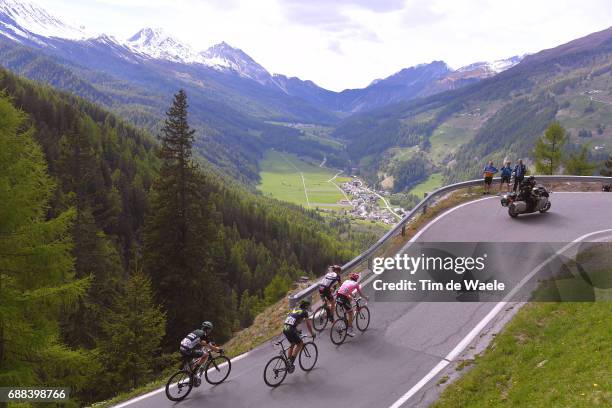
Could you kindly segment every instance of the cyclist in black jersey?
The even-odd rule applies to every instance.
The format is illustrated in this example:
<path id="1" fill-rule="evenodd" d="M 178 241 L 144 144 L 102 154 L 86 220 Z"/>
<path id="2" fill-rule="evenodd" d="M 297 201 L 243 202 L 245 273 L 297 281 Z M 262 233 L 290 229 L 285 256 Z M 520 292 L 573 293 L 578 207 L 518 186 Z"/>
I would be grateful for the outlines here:
<path id="1" fill-rule="evenodd" d="M 307 300 L 300 301 L 300 303 L 298 308 L 292 310 L 287 316 L 284 323 L 283 333 L 291 345 L 288 350 L 288 356 L 291 364 L 287 371 L 291 373 L 295 370 L 294 362 L 300 351 L 303 346 L 303 342 L 301 336 L 301 331 L 297 328 L 301 322 L 305 320 L 308 329 L 313 339 L 317 336 L 314 333 L 311 321 L 308 319 L 311 302 Z"/>
<path id="2" fill-rule="evenodd" d="M 327 305 L 328 315 L 328 320 L 329 318 L 333 324 L 334 321 L 335 306 L 336 304 L 335 299 L 333 295 L 333 291 L 337 288 L 341 281 L 341 268 L 338 264 L 330 267 L 330 270 L 319 283 L 319 291 L 322 301 Z"/>
<path id="3" fill-rule="evenodd" d="M 204 355 L 203 347 L 207 347 L 216 352 L 223 354 L 224 352 L 223 348 L 216 346 L 210 337 L 210 333 L 213 328 L 213 323 L 206 321 L 202 323 L 201 329 L 197 329 L 188 334 L 181 342 L 179 350 L 182 356 L 188 359 L 195 358 L 199 359 L 196 364 L 202 364 L 201 360 Z M 201 381 L 198 377 L 195 386 L 199 386 Z"/>

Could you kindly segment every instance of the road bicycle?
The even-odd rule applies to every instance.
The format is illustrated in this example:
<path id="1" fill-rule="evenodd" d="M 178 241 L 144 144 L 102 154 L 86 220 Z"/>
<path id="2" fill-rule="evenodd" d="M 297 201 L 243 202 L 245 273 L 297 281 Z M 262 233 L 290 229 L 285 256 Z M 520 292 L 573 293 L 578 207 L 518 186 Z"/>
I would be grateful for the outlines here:
<path id="1" fill-rule="evenodd" d="M 271 387 L 277 387 L 283 382 L 287 375 L 291 363 L 287 355 L 288 348 L 285 348 L 284 343 L 285 339 L 284 338 L 273 344 L 276 346 L 280 346 L 281 350 L 277 356 L 269 360 L 265 367 L 263 375 L 265 383 Z M 307 372 L 311 371 L 314 367 L 318 358 L 318 350 L 313 338 L 313 341 L 305 342 L 298 356 L 299 365 L 301 369 Z M 303 335 L 299 335 L 302 339 L 309 336 Z"/>
<path id="2" fill-rule="evenodd" d="M 222 353 L 215 356 L 214 357 L 211 350 L 207 349 L 205 354 L 199 358 L 183 358 L 180 370 L 173 374 L 167 381 L 165 390 L 167 398 L 172 401 L 181 401 L 191 392 L 192 388 L 200 385 L 202 374 L 204 374 L 206 381 L 212 385 L 217 385 L 223 382 L 228 377 L 231 370 L 231 362 L 229 358 Z"/>
<path id="3" fill-rule="evenodd" d="M 348 321 L 346 315 L 348 311 L 353 310 L 354 312 L 354 317 L 353 319 L 359 331 L 365 332 L 369 326 L 370 320 L 370 312 L 363 299 L 359 298 L 355 299 L 355 305 L 347 310 L 345 306 L 339 303 L 336 304 L 336 310 L 342 309 L 339 313 L 341 317 L 335 321 L 330 330 L 330 338 L 333 344 L 340 345 L 346 340 L 348 328 Z"/>

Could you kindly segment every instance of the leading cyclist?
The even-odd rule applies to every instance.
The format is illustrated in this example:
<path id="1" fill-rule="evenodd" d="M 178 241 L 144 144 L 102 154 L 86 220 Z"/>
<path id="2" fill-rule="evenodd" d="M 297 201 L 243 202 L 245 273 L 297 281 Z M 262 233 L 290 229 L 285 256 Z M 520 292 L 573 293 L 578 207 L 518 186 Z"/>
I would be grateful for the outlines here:
<path id="1" fill-rule="evenodd" d="M 334 265 L 329 268 L 330 270 L 319 283 L 319 292 L 322 300 L 327 307 L 326 309 L 328 313 L 328 318 L 333 324 L 334 319 L 335 307 L 335 300 L 333 294 L 333 292 L 340 283 L 341 279 L 340 272 L 341 274 L 341 266 L 337 265 Z"/>
<path id="2" fill-rule="evenodd" d="M 336 303 L 344 307 L 347 318 L 348 327 L 347 330 L 347 335 L 353 337 L 355 336 L 352 325 L 354 315 L 354 311 L 351 305 L 355 292 L 359 292 L 357 293 L 368 301 L 368 297 L 362 292 L 362 287 L 358 282 L 360 278 L 359 273 L 354 272 L 349 274 L 348 279 L 344 281 L 338 290 L 336 297 Z"/>

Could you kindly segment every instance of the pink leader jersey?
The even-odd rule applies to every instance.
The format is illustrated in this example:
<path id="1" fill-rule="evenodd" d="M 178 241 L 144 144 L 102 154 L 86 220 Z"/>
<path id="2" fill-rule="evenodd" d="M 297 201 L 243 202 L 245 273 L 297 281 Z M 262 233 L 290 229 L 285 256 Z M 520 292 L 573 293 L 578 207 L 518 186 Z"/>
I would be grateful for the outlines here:
<path id="1" fill-rule="evenodd" d="M 342 295 L 344 296 L 351 297 L 353 293 L 357 290 L 361 290 L 361 285 L 358 283 L 350 279 L 343 282 L 337 293 Z"/>

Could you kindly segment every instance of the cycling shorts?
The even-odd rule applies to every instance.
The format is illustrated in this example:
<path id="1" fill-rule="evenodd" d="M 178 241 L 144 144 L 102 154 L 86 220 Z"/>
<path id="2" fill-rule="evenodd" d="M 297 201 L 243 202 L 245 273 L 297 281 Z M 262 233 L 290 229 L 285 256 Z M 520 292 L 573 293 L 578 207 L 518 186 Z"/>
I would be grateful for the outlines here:
<path id="1" fill-rule="evenodd" d="M 329 301 L 333 300 L 333 297 L 332 292 L 330 287 L 319 286 L 319 291 L 320 295 L 323 300 L 329 300 Z"/>
<path id="2" fill-rule="evenodd" d="M 301 344 L 302 343 L 302 339 L 300 336 L 301 333 L 296 327 L 288 325 L 285 325 L 284 328 L 283 333 L 289 342 L 293 345 Z"/>
<path id="3" fill-rule="evenodd" d="M 351 306 L 351 300 L 346 296 L 341 294 L 337 294 L 336 298 L 336 302 L 342 305 L 347 309 L 349 309 Z"/>
<path id="4" fill-rule="evenodd" d="M 501 184 L 506 183 L 510 183 L 511 176 L 506 176 L 502 175 L 501 178 Z"/>

